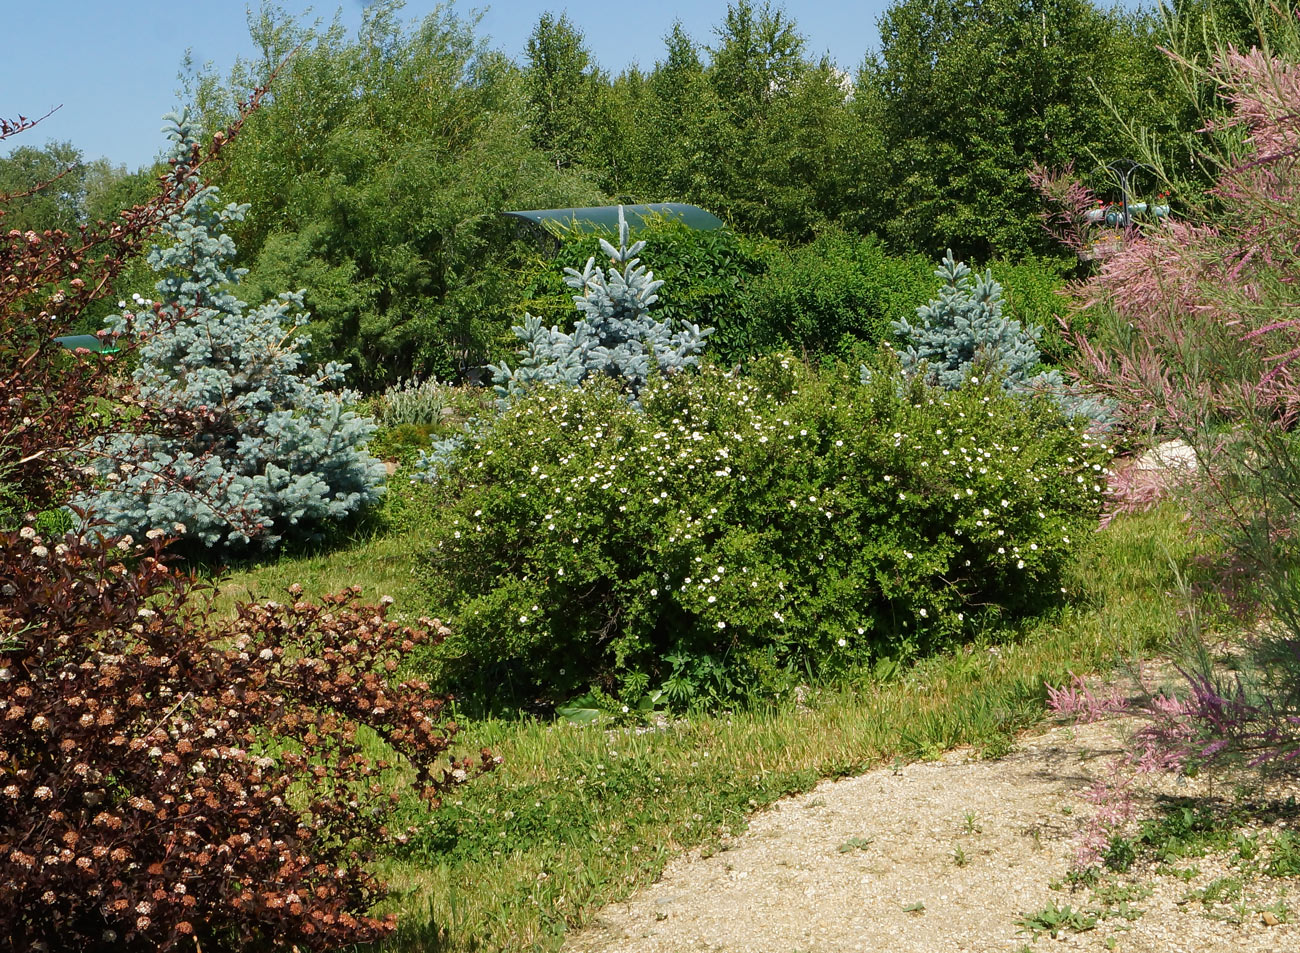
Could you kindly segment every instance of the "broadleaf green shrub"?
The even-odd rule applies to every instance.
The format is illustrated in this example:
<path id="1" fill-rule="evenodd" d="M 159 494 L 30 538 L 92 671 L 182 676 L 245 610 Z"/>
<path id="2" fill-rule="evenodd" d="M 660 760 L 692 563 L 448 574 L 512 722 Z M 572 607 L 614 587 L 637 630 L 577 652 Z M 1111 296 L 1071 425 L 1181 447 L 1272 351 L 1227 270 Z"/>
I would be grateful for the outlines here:
<path id="1" fill-rule="evenodd" d="M 658 320 L 678 321 L 712 327 L 743 310 L 742 297 L 748 284 L 767 267 L 757 245 L 728 229 L 696 230 L 670 219 L 649 219 L 635 232 L 635 239 L 645 242 L 643 257 L 654 264 L 655 276 L 665 282 L 652 312 Z M 600 234 L 565 233 L 554 259 L 538 264 L 536 271 L 522 282 L 521 296 L 526 299 L 527 310 L 549 324 L 570 325 L 574 319 L 573 290 L 564 281 L 566 268 L 581 269 L 589 257 L 600 255 Z M 709 343 L 712 350 L 716 345 L 716 339 Z"/>
<path id="2" fill-rule="evenodd" d="M 608 382 L 592 381 L 580 388 L 545 387 L 516 399 L 494 423 L 455 451 L 439 488 L 446 501 L 428 529 L 430 548 L 423 570 L 433 592 L 456 594 L 435 606 L 456 632 L 432 662 L 454 686 L 498 698 L 559 700 L 593 686 L 633 702 L 647 688 L 663 688 L 677 701 L 780 693 L 799 680 L 848 672 L 881 657 L 905 656 L 946 644 L 970 632 L 983 615 L 1032 613 L 1055 599 L 1066 553 L 1096 525 L 1105 450 L 1043 400 L 1012 400 L 996 386 L 967 386 L 948 392 L 881 376 L 864 386 L 847 367 L 817 373 L 793 358 L 766 357 L 734 375 L 708 365 L 697 374 L 656 380 L 642 390 L 640 411 Z"/>
<path id="3" fill-rule="evenodd" d="M 876 239 L 830 231 L 807 245 L 785 248 L 769 245 L 766 272 L 746 289 L 742 308 L 719 326 L 717 346 L 731 355 L 751 355 L 784 348 L 807 354 L 848 353 L 858 341 L 874 346 L 891 338 L 890 322 L 910 313 L 928 297 L 932 283 L 930 266 L 920 256 L 892 257 Z"/>
<path id="4" fill-rule="evenodd" d="M 813 356 L 849 357 L 894 339 L 891 323 L 911 318 L 934 294 L 934 265 L 922 255 L 892 255 L 878 240 L 832 229 L 804 246 L 752 240 L 728 230 L 696 231 L 677 223 L 652 221 L 635 236 L 646 241 L 645 256 L 665 284 L 652 313 L 660 320 L 673 319 L 717 328 L 709 349 L 719 363 L 728 364 L 783 349 Z M 993 262 L 990 269 L 1003 288 L 1007 313 L 1028 328 L 1043 328 L 1042 345 L 1049 358 L 1058 359 L 1069 350 L 1061 339 L 1058 318 L 1064 314 L 1066 302 L 1056 291 L 1064 286 L 1064 264 L 1054 259 L 1027 259 L 1017 263 Z M 563 282 L 563 268 L 578 267 L 599 250 L 596 235 L 564 234 L 555 258 L 521 281 L 520 295 L 529 311 L 549 324 L 571 321 L 572 293 Z"/>

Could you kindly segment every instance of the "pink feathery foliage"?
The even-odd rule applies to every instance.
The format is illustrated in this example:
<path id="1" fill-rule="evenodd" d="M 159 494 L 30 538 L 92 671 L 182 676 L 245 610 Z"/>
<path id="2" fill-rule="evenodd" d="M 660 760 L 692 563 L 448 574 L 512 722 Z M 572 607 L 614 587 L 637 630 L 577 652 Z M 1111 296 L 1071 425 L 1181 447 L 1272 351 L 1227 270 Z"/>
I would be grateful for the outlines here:
<path id="1" fill-rule="evenodd" d="M 1130 328 L 1122 346 L 1072 335 L 1081 355 L 1081 373 L 1089 384 L 1119 403 L 1126 423 L 1142 431 L 1198 432 L 1210 421 L 1263 413 L 1291 425 L 1300 413 L 1300 385 L 1291 369 L 1300 356 L 1300 298 L 1293 287 L 1300 275 L 1297 241 L 1300 231 L 1300 69 L 1255 50 L 1243 53 L 1230 49 L 1215 60 L 1213 71 L 1233 112 L 1213 126 L 1215 130 L 1240 129 L 1243 144 L 1233 163 L 1226 165 L 1211 193 L 1216 208 L 1212 222 L 1196 223 L 1172 220 L 1128 232 L 1124 241 L 1108 248 L 1094 277 L 1074 289 L 1076 309 L 1107 309 Z M 1084 187 L 1041 169 L 1032 177 L 1052 208 L 1047 223 L 1071 248 L 1087 247 L 1084 213 L 1092 198 Z M 1204 362 L 1208 355 L 1227 358 L 1231 373 L 1211 372 Z"/>
<path id="2" fill-rule="evenodd" d="M 1190 491 L 1192 523 L 1228 545 L 1232 557 L 1218 583 L 1257 596 L 1253 609 L 1284 620 L 1286 635 L 1253 635 L 1245 675 L 1221 679 L 1206 666 L 1181 669 L 1185 688 L 1176 695 L 1148 690 L 1128 711 L 1143 721 L 1114 770 L 1087 794 L 1098 809 L 1078 851 L 1081 863 L 1095 863 L 1103 856 L 1111 833 L 1130 816 L 1134 778 L 1226 764 L 1295 769 L 1300 763 L 1300 640 L 1291 574 L 1300 554 L 1300 499 L 1295 429 L 1300 420 L 1300 89 L 1300 65 L 1265 53 L 1228 48 L 1213 60 L 1209 70 L 1230 113 L 1209 126 L 1226 153 L 1207 157 L 1222 170 L 1200 207 L 1202 221 L 1169 221 L 1132 231 L 1102 259 L 1093 277 L 1073 289 L 1075 307 L 1103 318 L 1095 338 L 1073 335 L 1080 357 L 1078 372 L 1087 385 L 1119 404 L 1120 419 L 1138 433 L 1176 435 L 1195 450 L 1195 469 L 1115 467 L 1111 491 L 1117 507 L 1146 505 L 1171 490 Z M 1108 711 L 1108 702 L 1077 680 L 1048 694 L 1051 708 L 1090 721 Z M 1050 200 L 1082 202 L 1083 191 L 1040 176 L 1040 188 Z"/>
<path id="3" fill-rule="evenodd" d="M 1136 813 L 1136 802 L 1133 790 L 1135 776 L 1127 767 L 1124 758 L 1113 758 L 1106 764 L 1106 773 L 1080 794 L 1082 798 L 1094 806 L 1094 811 L 1081 831 L 1075 848 L 1074 863 L 1077 869 L 1086 870 L 1099 865 L 1107 853 L 1112 836 L 1132 820 Z"/>
<path id="4" fill-rule="evenodd" d="M 1084 677 L 1072 674 L 1070 682 L 1058 688 L 1047 684 L 1048 709 L 1055 713 L 1069 716 L 1080 723 L 1090 723 L 1127 710 L 1128 700 L 1113 686 L 1107 693 L 1100 695 L 1094 693 Z"/>
<path id="5" fill-rule="evenodd" d="M 1059 688 L 1048 685 L 1048 710 L 1071 717 L 1078 723 L 1090 723 L 1115 714 L 1129 714 L 1143 721 L 1129 739 L 1124 753 L 1107 762 L 1105 773 L 1079 795 L 1095 808 L 1079 833 L 1073 862 L 1081 870 L 1101 863 L 1113 835 L 1135 816 L 1135 789 L 1141 776 L 1179 773 L 1193 766 L 1213 766 L 1226 763 L 1279 767 L 1292 765 L 1300 759 L 1300 716 L 1264 693 L 1249 692 L 1240 681 L 1224 686 L 1207 674 L 1180 668 L 1187 690 L 1183 695 L 1147 690 L 1140 704 L 1132 705 L 1113 688 L 1100 693 L 1078 675 Z M 1300 662 L 1300 642 L 1292 642 L 1291 647 Z"/>
<path id="6" fill-rule="evenodd" d="M 1060 169 L 1051 169 L 1036 163 L 1028 172 L 1031 184 L 1044 198 L 1047 204 L 1044 214 L 1044 227 L 1055 238 L 1085 260 L 1094 256 L 1099 229 L 1086 219 L 1087 212 L 1104 206 L 1094 192 L 1078 181 L 1072 161 Z"/>
<path id="7" fill-rule="evenodd" d="M 1147 512 L 1172 495 L 1176 487 L 1175 478 L 1167 471 L 1137 466 L 1133 460 L 1114 463 L 1109 474 L 1105 505 L 1099 526 L 1104 529 L 1120 514 Z"/>

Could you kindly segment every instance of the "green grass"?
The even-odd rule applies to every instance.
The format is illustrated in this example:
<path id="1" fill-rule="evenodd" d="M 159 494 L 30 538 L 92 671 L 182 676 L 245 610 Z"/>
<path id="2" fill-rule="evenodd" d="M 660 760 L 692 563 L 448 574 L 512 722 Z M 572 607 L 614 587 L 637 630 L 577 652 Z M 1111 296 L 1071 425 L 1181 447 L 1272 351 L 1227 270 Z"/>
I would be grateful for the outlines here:
<path id="1" fill-rule="evenodd" d="M 1180 624 L 1174 564 L 1186 566 L 1191 556 L 1181 520 L 1166 511 L 1118 521 L 1081 556 L 1072 581 L 1071 602 L 1052 617 L 914 665 L 885 680 L 817 687 L 803 701 L 717 714 L 694 714 L 638 734 L 635 723 L 578 725 L 519 716 L 465 724 L 460 740 L 467 751 L 486 745 L 505 760 L 497 771 L 458 788 L 432 814 L 406 801 L 398 829 L 406 841 L 381 868 L 394 890 L 385 907 L 401 914 L 393 951 L 557 950 L 567 932 L 588 921 L 599 908 L 654 880 L 669 859 L 694 846 L 714 852 L 745 827 L 748 816 L 781 797 L 811 788 L 817 781 L 904 760 L 934 757 L 955 746 L 970 745 L 991 756 L 1010 750 L 1017 734 L 1041 721 L 1047 681 L 1059 685 L 1072 673 L 1096 671 L 1166 646 Z M 418 539 L 397 534 L 367 538 L 325 554 L 296 556 L 236 573 L 222 586 L 227 600 L 239 589 L 272 598 L 296 580 L 312 594 L 358 584 L 371 596 L 392 594 L 400 616 L 420 614 L 419 594 L 409 570 Z"/>
<path id="2" fill-rule="evenodd" d="M 293 583 L 303 585 L 305 598 L 314 598 L 355 585 L 362 587 L 364 598 L 374 602 L 384 595 L 391 595 L 395 600 L 392 617 L 400 621 L 412 621 L 421 614 L 420 595 L 412 569 L 418 543 L 406 536 L 376 533 L 362 536 L 334 547 L 302 552 L 237 567 L 220 581 L 216 604 L 219 614 L 231 614 L 236 602 L 284 598 L 286 589 Z"/>

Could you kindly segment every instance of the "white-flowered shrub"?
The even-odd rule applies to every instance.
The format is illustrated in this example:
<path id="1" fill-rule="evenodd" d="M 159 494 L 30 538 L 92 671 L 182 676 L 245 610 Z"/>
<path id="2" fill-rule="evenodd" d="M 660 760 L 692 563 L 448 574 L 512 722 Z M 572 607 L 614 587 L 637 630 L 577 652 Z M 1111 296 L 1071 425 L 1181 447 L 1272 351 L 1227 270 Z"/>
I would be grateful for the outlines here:
<path id="1" fill-rule="evenodd" d="M 427 569 L 433 591 L 456 594 L 436 609 L 456 623 L 441 660 L 449 676 L 485 678 L 502 696 L 562 698 L 592 684 L 630 700 L 662 686 L 682 699 L 780 692 L 796 681 L 864 666 L 880 656 L 906 656 L 964 638 L 992 612 L 1013 616 L 1036 611 L 1060 595 L 1060 573 L 1069 551 L 1097 525 L 1106 449 L 1043 401 L 1015 400 L 994 384 L 949 391 L 885 378 L 862 385 L 848 368 L 817 374 L 795 360 L 777 356 L 733 376 L 712 368 L 651 383 L 642 390 L 639 411 L 613 386 L 547 386 L 515 399 L 493 426 L 458 449 L 450 480 L 436 491 L 448 501 L 432 531 Z"/>

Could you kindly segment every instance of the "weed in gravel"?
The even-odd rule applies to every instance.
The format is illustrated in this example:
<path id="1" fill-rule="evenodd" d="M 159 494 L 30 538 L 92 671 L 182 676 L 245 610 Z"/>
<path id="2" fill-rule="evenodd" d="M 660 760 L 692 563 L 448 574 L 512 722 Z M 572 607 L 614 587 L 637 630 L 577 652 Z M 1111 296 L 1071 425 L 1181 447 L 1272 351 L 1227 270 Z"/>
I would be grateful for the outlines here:
<path id="1" fill-rule="evenodd" d="M 961 845 L 957 843 L 953 850 L 953 864 L 959 868 L 967 866 L 968 859 Z"/>
<path id="2" fill-rule="evenodd" d="M 1234 902 L 1242 898 L 1244 886 L 1241 876 L 1215 878 L 1204 887 L 1189 893 L 1186 899 L 1191 900 L 1199 900 L 1204 907 L 1211 909 L 1217 904 L 1226 904 Z"/>
<path id="3" fill-rule="evenodd" d="M 974 812 L 967 810 L 964 815 L 964 829 L 966 834 L 974 834 L 982 832 L 982 828 L 978 822 Z"/>
<path id="4" fill-rule="evenodd" d="M 862 837 L 854 836 L 838 846 L 837 851 L 840 853 L 847 853 L 856 850 L 866 850 L 872 843 L 874 839 L 869 837 Z"/>
<path id="5" fill-rule="evenodd" d="M 1300 876 L 1300 837 L 1288 830 L 1280 830 L 1270 837 L 1270 855 L 1264 869 L 1270 877 L 1291 877 Z"/>
<path id="6" fill-rule="evenodd" d="M 1041 935 L 1046 934 L 1055 940 L 1063 931 L 1084 932 L 1094 929 L 1097 923 L 1097 918 L 1083 911 L 1077 911 L 1068 905 L 1062 907 L 1051 904 L 1034 913 L 1025 915 L 1018 920 L 1019 928 L 1018 932 L 1030 934 L 1035 941 Z"/>
<path id="7" fill-rule="evenodd" d="M 1145 883 L 1133 882 L 1122 883 L 1112 879 L 1099 882 L 1092 889 L 1091 901 L 1106 907 L 1115 906 L 1151 897 L 1154 888 Z"/>
<path id="8" fill-rule="evenodd" d="M 903 912 L 916 915 L 922 915 L 925 911 L 925 906 L 923 902 L 919 901 L 906 905 L 902 908 Z"/>
<path id="9" fill-rule="evenodd" d="M 1280 898 L 1273 903 L 1259 908 L 1261 920 L 1268 927 L 1291 922 L 1290 910 L 1284 899 Z"/>
<path id="10" fill-rule="evenodd" d="M 1126 902 L 1122 902 L 1114 906 L 1103 908 L 1097 911 L 1098 919 L 1110 919 L 1121 918 L 1130 922 L 1139 919 L 1145 911 Z"/>

